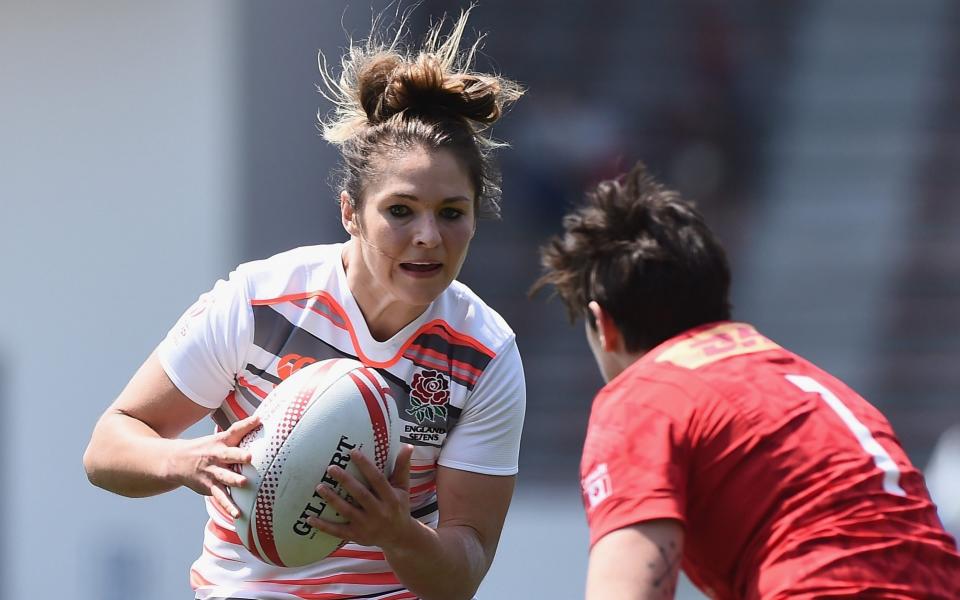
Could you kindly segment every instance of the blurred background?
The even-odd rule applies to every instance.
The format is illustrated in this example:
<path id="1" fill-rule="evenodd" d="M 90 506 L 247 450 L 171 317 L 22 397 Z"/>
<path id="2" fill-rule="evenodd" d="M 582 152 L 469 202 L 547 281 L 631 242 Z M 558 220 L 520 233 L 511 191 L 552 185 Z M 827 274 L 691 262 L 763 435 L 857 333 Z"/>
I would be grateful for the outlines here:
<path id="1" fill-rule="evenodd" d="M 514 325 L 527 371 L 529 396 L 518 493 L 481 598 L 582 598 L 588 541 L 579 501 L 577 463 L 591 398 L 602 384 L 582 337 L 582 324 L 567 326 L 560 302 L 525 296 L 538 271 L 537 249 L 585 187 L 644 159 L 661 179 L 698 203 L 728 248 L 733 268 L 735 315 L 846 380 L 888 415 L 913 461 L 924 469 L 947 526 L 960 531 L 960 246 L 960 4 L 946 0 L 806 0 L 794 2 L 661 0 L 547 1 L 480 0 L 469 27 L 487 33 L 478 64 L 525 83 L 530 91 L 493 132 L 513 146 L 499 153 L 504 175 L 504 220 L 482 223 L 461 277 Z M 361 39 L 384 1 L 187 2 L 0 0 L 0 248 L 4 272 L 0 327 L 0 448 L 6 457 L 0 508 L 0 598 L 64 595 L 81 600 L 189 598 L 188 567 L 199 551 L 204 515 L 200 499 L 184 490 L 142 501 L 116 497 L 87 484 L 80 459 L 96 419 L 188 304 L 237 264 L 295 246 L 344 240 L 328 176 L 338 157 L 316 132 L 316 114 L 331 108 L 316 92 L 318 49 L 336 60 L 349 35 Z M 467 4 L 424 0 L 409 22 L 419 36 L 430 20 Z"/>

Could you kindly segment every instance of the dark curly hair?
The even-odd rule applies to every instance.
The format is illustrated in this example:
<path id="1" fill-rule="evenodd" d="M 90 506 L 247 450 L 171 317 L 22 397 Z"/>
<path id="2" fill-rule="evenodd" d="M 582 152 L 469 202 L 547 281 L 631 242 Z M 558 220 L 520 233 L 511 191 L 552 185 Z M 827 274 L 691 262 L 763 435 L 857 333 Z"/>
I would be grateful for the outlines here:
<path id="1" fill-rule="evenodd" d="M 594 300 L 609 313 L 623 335 L 627 350 L 633 352 L 648 350 L 683 331 L 702 324 L 730 319 L 731 309 L 729 299 L 730 273 L 725 251 L 693 205 L 655 181 L 641 162 L 618 179 L 604 181 L 586 195 L 586 201 L 563 218 L 564 234 L 553 238 L 540 250 L 544 273 L 534 284 L 531 294 L 550 284 L 566 305 L 571 322 L 585 314 L 595 324 L 587 307 Z"/>

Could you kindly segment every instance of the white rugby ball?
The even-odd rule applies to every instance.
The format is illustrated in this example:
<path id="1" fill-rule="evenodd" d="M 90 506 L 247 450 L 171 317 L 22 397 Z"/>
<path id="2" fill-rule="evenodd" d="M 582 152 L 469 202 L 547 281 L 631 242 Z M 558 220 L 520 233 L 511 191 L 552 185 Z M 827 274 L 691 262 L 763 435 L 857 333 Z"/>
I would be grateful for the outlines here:
<path id="1" fill-rule="evenodd" d="M 351 359 L 332 359 L 309 364 L 276 386 L 257 409 L 262 424 L 242 439 L 239 446 L 252 452 L 252 464 L 242 466 L 242 474 L 248 479 L 244 488 L 231 488 L 231 496 L 242 514 L 236 520 L 236 530 L 245 547 L 255 556 L 270 564 L 287 567 L 301 566 L 321 560 L 342 545 L 344 541 L 309 526 L 305 521 L 310 515 L 335 522 L 345 522 L 344 518 L 325 502 L 315 491 L 318 484 L 328 485 L 345 498 L 347 494 L 325 471 L 335 463 L 365 483 L 348 453 L 357 447 L 389 477 L 400 446 L 397 408 L 386 383 L 377 371 Z"/>

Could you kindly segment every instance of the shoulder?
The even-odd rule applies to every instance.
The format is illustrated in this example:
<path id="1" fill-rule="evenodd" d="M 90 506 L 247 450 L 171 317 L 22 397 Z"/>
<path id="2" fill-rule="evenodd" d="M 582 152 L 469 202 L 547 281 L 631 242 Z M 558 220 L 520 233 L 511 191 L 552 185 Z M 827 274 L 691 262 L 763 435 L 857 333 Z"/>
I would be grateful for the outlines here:
<path id="1" fill-rule="evenodd" d="M 264 259 L 244 263 L 238 266 L 233 276 L 241 279 L 247 288 L 247 292 L 252 302 L 273 300 L 326 288 L 332 278 L 336 278 L 336 267 L 339 260 L 342 244 L 329 244 L 294 248 Z"/>
<path id="2" fill-rule="evenodd" d="M 775 376 L 777 369 L 770 368 L 772 364 L 782 365 L 800 362 L 798 357 L 761 334 L 750 324 L 736 322 L 718 322 L 704 325 L 675 336 L 650 351 L 625 372 L 624 385 L 639 385 L 638 380 L 651 380 L 691 396 L 736 396 L 757 385 L 758 381 Z"/>
<path id="3" fill-rule="evenodd" d="M 439 324 L 445 325 L 457 333 L 473 340 L 494 354 L 498 354 L 515 339 L 515 333 L 499 313 L 483 301 L 476 293 L 463 283 L 454 281 L 435 302 L 433 308 L 433 319 Z"/>
<path id="4" fill-rule="evenodd" d="M 677 419 L 684 419 L 696 406 L 716 395 L 710 385 L 696 377 L 682 377 L 674 367 L 640 359 L 604 386 L 598 393 L 594 401 L 592 411 L 592 419 L 626 419 L 632 421 L 637 411 L 650 411 Z"/>

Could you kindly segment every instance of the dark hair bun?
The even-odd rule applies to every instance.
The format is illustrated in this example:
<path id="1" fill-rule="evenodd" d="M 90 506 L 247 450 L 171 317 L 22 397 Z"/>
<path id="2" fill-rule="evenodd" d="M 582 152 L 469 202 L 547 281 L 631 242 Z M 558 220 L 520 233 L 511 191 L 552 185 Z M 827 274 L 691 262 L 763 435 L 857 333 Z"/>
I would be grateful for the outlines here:
<path id="1" fill-rule="evenodd" d="M 424 116 L 453 116 L 463 118 L 485 126 L 491 124 L 500 118 L 502 110 L 501 101 L 501 86 L 497 78 L 469 73 L 450 73 L 436 56 L 429 54 L 420 54 L 414 62 L 403 62 L 396 54 L 381 54 L 370 58 L 358 74 L 358 89 L 360 101 L 369 122 L 375 124 L 385 121 L 395 115 L 402 113 Z"/>

